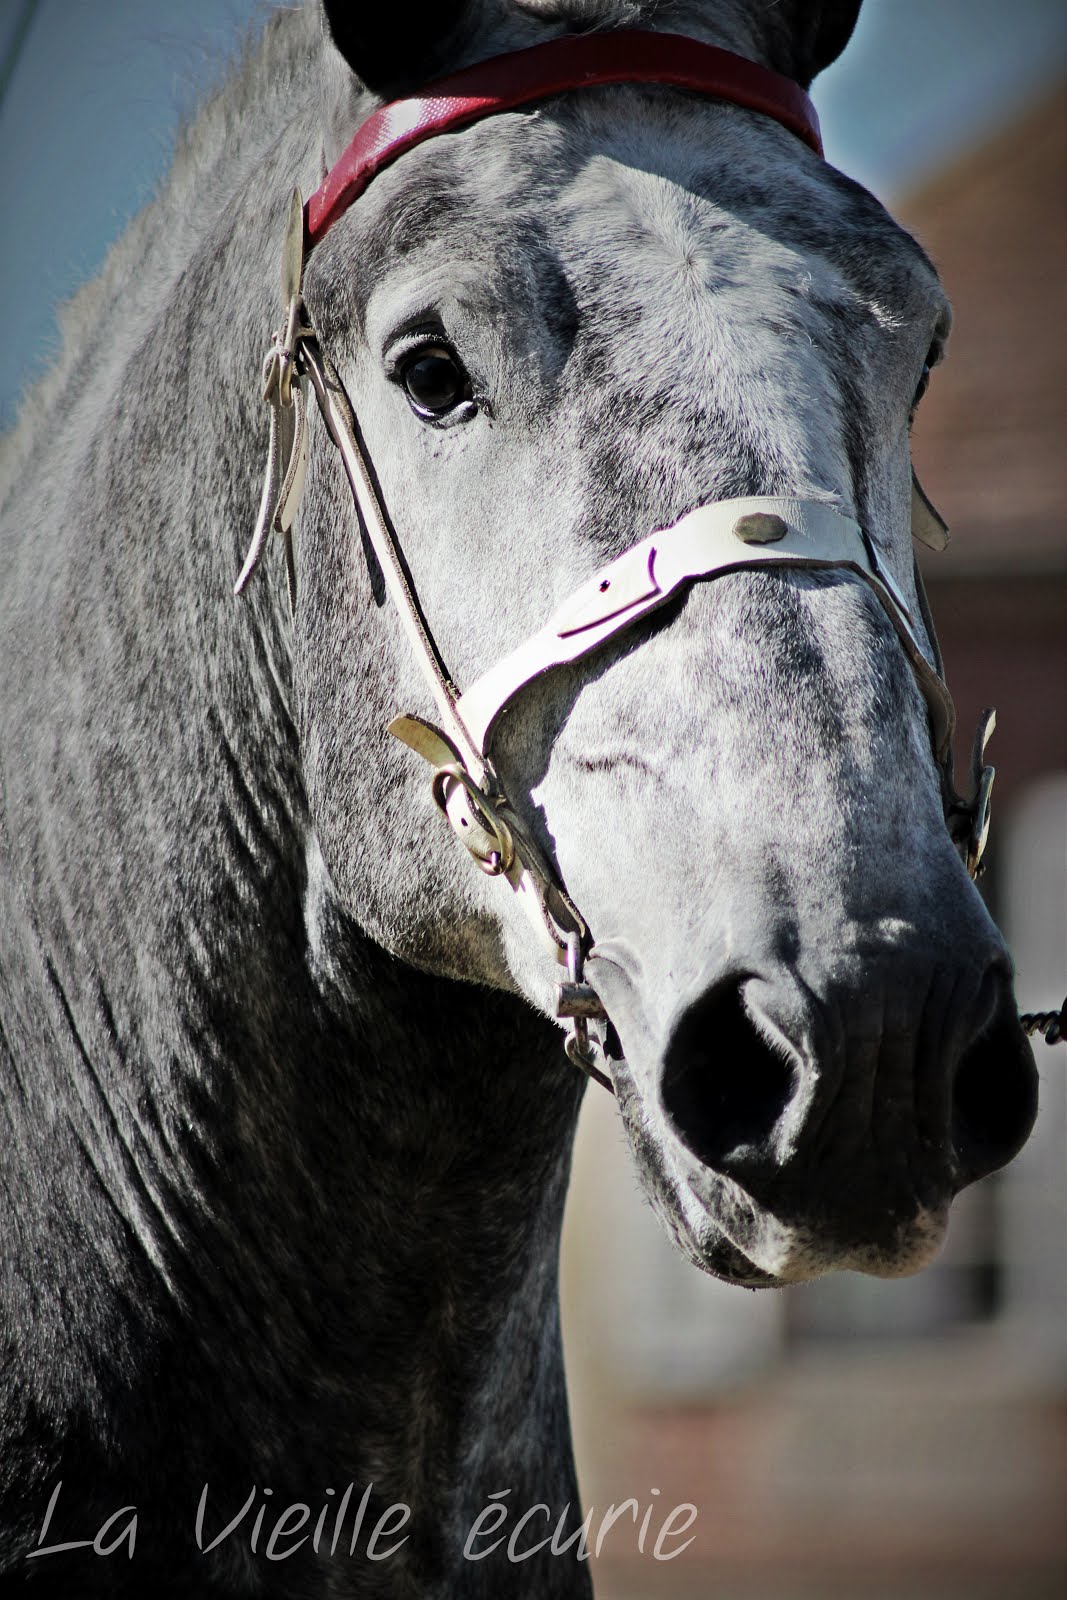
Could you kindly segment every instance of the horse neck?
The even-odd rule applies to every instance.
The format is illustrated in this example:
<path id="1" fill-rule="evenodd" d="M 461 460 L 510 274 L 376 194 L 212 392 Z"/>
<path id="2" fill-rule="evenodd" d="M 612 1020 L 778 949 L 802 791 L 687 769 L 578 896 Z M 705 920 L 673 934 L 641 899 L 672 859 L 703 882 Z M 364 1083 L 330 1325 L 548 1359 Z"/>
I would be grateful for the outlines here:
<path id="1" fill-rule="evenodd" d="M 274 149 L 239 153 L 226 184 L 208 164 L 183 189 L 207 208 L 180 273 L 168 229 L 181 226 L 180 184 L 138 223 L 82 306 L 88 319 L 60 386 L 41 397 L 42 424 L 20 441 L 24 483 L 11 500 L 12 525 L 22 525 L 1 630 L 11 693 L 3 709 L 0 912 L 0 1067 L 24 1086 L 14 1102 L 32 1167 L 20 1174 L 25 1241 L 56 1227 L 56 1194 L 78 1229 L 57 1257 L 77 1262 L 88 1238 L 99 1263 L 77 1317 L 87 1376 L 120 1327 L 130 1357 L 124 1404 L 144 1405 L 158 1430 L 169 1424 L 135 1352 L 151 1338 L 154 1364 L 174 1364 L 168 1403 L 179 1413 L 198 1391 L 233 1397 L 194 1428 L 202 1461 L 228 1430 L 246 1478 L 320 1473 L 324 1449 L 356 1479 L 370 1471 L 404 1500 L 436 1462 L 478 1459 L 520 1485 L 545 1457 L 546 1486 L 570 1482 L 557 1445 L 564 1409 L 556 1308 L 556 1252 L 578 1088 L 539 1025 L 512 1000 L 410 972 L 370 944 L 326 895 L 309 927 L 309 860 L 315 855 L 301 781 L 284 585 L 276 557 L 240 606 L 230 587 L 254 515 L 265 430 L 257 393 L 264 335 L 276 320 L 278 211 L 264 203 L 266 173 L 288 170 L 305 183 L 318 158 L 311 111 Z M 60 1336 L 76 1283 L 40 1280 L 38 1345 Z M 388 1418 L 393 1451 L 369 1444 L 366 1417 Z M 535 1372 L 534 1392 L 511 1381 L 513 1363 Z M 105 1416 L 118 1402 L 104 1392 L 94 1398 Z M 254 1376 L 239 1351 L 258 1350 Z"/>
<path id="2" fill-rule="evenodd" d="M 22 458 L 21 478 L 5 509 L 11 545 L 10 581 L 0 599 L 5 678 L 14 687 L 1 712 L 7 907 L 2 968 L 9 978 L 6 1015 L 18 1014 L 21 993 L 52 992 L 69 1025 L 26 1020 L 28 1059 L 72 1031 L 92 1065 L 116 1047 L 126 1063 L 141 1063 L 150 1095 L 166 1061 L 219 1032 L 210 996 L 262 982 L 279 961 L 285 933 L 269 918 L 253 965 L 245 959 L 253 922 L 269 902 L 291 906 L 301 870 L 301 792 L 282 611 L 267 586 L 242 610 L 230 594 L 237 548 L 254 515 L 261 422 L 252 409 L 261 340 L 275 309 L 269 225 L 244 189 L 220 206 L 217 177 L 202 163 L 203 198 L 183 260 L 178 245 L 182 201 L 189 198 L 190 157 L 114 252 L 99 283 L 82 297 L 67 353 L 31 409 L 13 453 Z M 237 176 L 253 164 L 245 151 Z"/>

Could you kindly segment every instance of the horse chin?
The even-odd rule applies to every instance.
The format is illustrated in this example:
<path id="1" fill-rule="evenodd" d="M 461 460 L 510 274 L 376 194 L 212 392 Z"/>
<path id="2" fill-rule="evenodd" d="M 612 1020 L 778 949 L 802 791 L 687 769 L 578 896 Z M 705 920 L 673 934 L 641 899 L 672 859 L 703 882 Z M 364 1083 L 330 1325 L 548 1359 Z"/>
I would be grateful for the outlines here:
<path id="1" fill-rule="evenodd" d="M 931 1211 L 921 1207 L 910 1223 L 899 1228 L 894 1249 L 864 1246 L 837 1248 L 804 1229 L 790 1229 L 772 1219 L 782 1253 L 776 1261 L 771 1255 L 756 1263 L 714 1224 L 706 1225 L 698 1237 L 689 1238 L 682 1246 L 684 1254 L 698 1267 L 725 1282 L 752 1289 L 782 1287 L 809 1282 L 835 1271 L 849 1271 L 885 1279 L 900 1278 L 917 1274 L 931 1264 L 939 1252 L 947 1230 L 949 1205 Z"/>
<path id="2" fill-rule="evenodd" d="M 757 1199 L 736 1180 L 699 1162 L 648 1101 L 627 1061 L 615 1063 L 614 1083 L 621 1113 L 651 1203 L 680 1252 L 700 1269 L 726 1282 L 749 1288 L 772 1288 L 809 1282 L 832 1272 L 849 1271 L 886 1279 L 914 1275 L 929 1265 L 941 1248 L 947 1229 L 953 1186 L 946 1180 L 943 1194 L 888 1201 L 878 1216 L 851 1214 L 847 1184 L 842 1185 L 840 1206 L 806 1214 L 803 1202 L 792 1215 Z"/>
<path id="3" fill-rule="evenodd" d="M 931 1208 L 919 1206 L 910 1221 L 895 1226 L 891 1245 L 835 1244 L 831 1225 L 819 1230 L 807 1225 L 792 1225 L 769 1213 L 758 1214 L 750 1201 L 750 1235 L 744 1246 L 731 1237 L 714 1208 L 715 1196 L 704 1183 L 698 1210 L 677 1195 L 656 1194 L 653 1203 L 682 1254 L 701 1270 L 725 1282 L 752 1289 L 784 1287 L 809 1282 L 835 1271 L 850 1271 L 887 1280 L 914 1275 L 928 1267 L 940 1251 L 947 1230 L 950 1202 Z"/>

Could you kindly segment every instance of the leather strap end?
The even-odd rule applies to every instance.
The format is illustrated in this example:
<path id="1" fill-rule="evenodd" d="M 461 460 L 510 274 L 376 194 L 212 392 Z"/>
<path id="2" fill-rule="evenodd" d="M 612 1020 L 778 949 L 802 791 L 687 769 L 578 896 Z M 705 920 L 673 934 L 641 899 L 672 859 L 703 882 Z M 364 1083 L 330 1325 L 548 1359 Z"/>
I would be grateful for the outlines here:
<path id="1" fill-rule="evenodd" d="M 397 716 L 388 725 L 388 732 L 436 768 L 455 762 L 463 764 L 461 754 L 442 731 L 415 714 Z"/>
<path id="2" fill-rule="evenodd" d="M 911 529 L 913 538 L 931 550 L 940 552 L 947 548 L 950 540 L 949 528 L 925 493 L 913 469 L 912 480 Z"/>

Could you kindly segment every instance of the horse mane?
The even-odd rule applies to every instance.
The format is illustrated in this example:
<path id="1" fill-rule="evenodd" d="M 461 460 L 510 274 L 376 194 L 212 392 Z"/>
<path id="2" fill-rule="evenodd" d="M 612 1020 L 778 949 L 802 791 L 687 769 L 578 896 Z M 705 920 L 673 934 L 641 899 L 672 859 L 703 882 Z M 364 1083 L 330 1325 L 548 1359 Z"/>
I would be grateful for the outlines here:
<path id="1" fill-rule="evenodd" d="M 264 131 L 273 128 L 280 133 L 321 73 L 321 30 L 316 6 L 296 6 L 253 18 L 237 48 L 236 63 L 223 66 L 224 77 L 178 128 L 173 159 L 154 193 L 110 247 L 99 270 L 57 309 L 60 335 L 57 352 L 45 371 L 26 386 L 13 427 L 0 437 L 0 506 L 4 503 L 40 438 L 51 435 L 51 425 L 72 387 L 80 388 L 102 320 L 120 316 L 125 349 L 147 317 L 157 315 L 159 305 L 192 256 L 198 239 L 210 229 L 264 149 Z"/>

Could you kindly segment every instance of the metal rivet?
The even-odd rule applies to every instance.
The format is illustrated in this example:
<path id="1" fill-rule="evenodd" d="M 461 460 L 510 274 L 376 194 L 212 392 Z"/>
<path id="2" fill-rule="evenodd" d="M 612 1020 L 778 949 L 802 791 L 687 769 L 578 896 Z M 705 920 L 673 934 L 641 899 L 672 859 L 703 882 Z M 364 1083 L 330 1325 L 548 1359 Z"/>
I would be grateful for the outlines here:
<path id="1" fill-rule="evenodd" d="M 783 518 L 775 514 L 753 513 L 740 517 L 733 525 L 733 533 L 743 542 L 757 544 L 767 544 L 777 542 L 786 536 L 789 526 Z"/>

